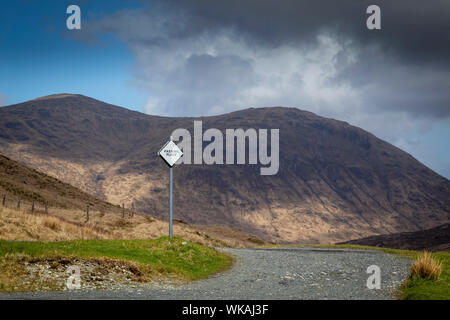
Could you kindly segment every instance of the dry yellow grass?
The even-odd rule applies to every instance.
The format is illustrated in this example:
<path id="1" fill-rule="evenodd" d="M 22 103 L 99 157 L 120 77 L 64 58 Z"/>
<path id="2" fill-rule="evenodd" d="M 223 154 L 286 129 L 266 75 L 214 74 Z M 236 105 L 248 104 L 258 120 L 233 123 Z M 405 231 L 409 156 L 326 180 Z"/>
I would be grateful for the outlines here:
<path id="1" fill-rule="evenodd" d="M 104 239 L 108 237 L 105 233 L 95 229 L 91 224 L 79 225 L 64 221 L 57 217 L 41 215 L 33 215 L 22 211 L 5 208 L 0 208 L 0 239 L 11 240 L 30 240 L 53 241 L 58 241 L 80 239 Z"/>
<path id="2" fill-rule="evenodd" d="M 0 239 L 9 240 L 24 240 L 57 241 L 85 239 L 154 239 L 168 234 L 168 222 L 141 214 L 135 214 L 132 218 L 127 211 L 126 217 L 122 219 L 121 214 L 96 211 L 90 211 L 88 224 L 85 222 L 86 218 L 85 213 L 79 210 L 71 210 L 51 208 L 49 216 L 42 212 L 32 214 L 27 211 L 22 211 L 0 206 Z M 175 221 L 174 226 L 174 235 L 199 244 L 219 246 L 238 247 L 253 247 L 261 244 L 260 240 L 247 234 L 226 227 L 214 226 L 195 226 Z"/>
<path id="3" fill-rule="evenodd" d="M 441 274 L 442 270 L 442 263 L 436 259 L 432 257 L 431 253 L 425 251 L 418 256 L 411 267 L 410 272 L 410 278 L 415 279 L 438 280 Z"/>

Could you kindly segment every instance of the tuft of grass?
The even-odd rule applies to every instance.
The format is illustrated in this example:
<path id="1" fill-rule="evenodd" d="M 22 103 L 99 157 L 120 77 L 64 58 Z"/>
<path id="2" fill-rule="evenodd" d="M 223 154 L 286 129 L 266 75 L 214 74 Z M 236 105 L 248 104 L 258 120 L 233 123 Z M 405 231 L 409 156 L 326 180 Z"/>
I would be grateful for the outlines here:
<path id="1" fill-rule="evenodd" d="M 124 219 L 120 219 L 116 221 L 115 222 L 115 226 L 121 228 L 132 227 L 133 225 L 133 223 Z"/>
<path id="2" fill-rule="evenodd" d="M 411 268 L 411 273 L 400 288 L 401 292 L 400 298 L 407 300 L 450 300 L 450 253 L 446 252 L 437 252 L 435 253 L 428 253 L 429 257 L 425 258 L 419 252 L 416 256 L 417 258 L 415 263 L 412 268 L 417 264 L 418 265 L 413 269 L 418 271 L 414 276 Z M 442 268 L 438 280 L 436 276 L 439 272 L 439 266 Z M 432 277 L 433 271 L 432 270 L 436 270 Z M 425 267 L 428 271 L 424 272 Z M 431 259 L 435 262 L 430 262 Z M 422 274 L 422 277 L 417 275 Z M 418 262 L 419 260 L 423 262 Z"/>
<path id="3" fill-rule="evenodd" d="M 419 255 L 414 262 L 410 269 L 410 273 L 409 278 L 412 279 L 420 279 L 438 281 L 442 271 L 442 262 L 433 257 L 430 252 L 425 251 Z"/>
<path id="4" fill-rule="evenodd" d="M 258 245 L 264 245 L 264 241 L 260 239 L 252 237 L 248 237 L 250 238 L 247 238 L 247 240 Z"/>
<path id="5" fill-rule="evenodd" d="M 60 231 L 62 228 L 62 223 L 59 219 L 51 217 L 47 217 L 41 220 L 43 220 L 43 225 L 48 228 L 49 228 L 54 231 Z"/>

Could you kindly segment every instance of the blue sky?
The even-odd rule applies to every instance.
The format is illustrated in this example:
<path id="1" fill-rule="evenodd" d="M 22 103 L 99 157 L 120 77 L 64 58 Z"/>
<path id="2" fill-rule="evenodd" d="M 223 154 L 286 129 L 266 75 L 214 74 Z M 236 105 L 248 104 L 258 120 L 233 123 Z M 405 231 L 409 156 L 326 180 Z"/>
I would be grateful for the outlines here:
<path id="1" fill-rule="evenodd" d="M 26 1 L 3 1 L 0 13 L 0 106 L 14 104 L 50 94 L 63 93 L 82 94 L 110 103 L 146 113 L 173 116 L 195 116 L 220 114 L 250 107 L 279 106 L 295 107 L 356 125 L 403 149 L 440 174 L 450 178 L 450 61 L 450 39 L 445 40 L 445 30 L 450 30 L 450 2 L 446 0 L 418 0 L 378 1 L 382 11 L 382 31 L 367 31 L 365 24 L 365 1 L 344 0 L 298 1 L 239 0 L 215 1 L 142 0 Z M 82 29 L 69 31 L 66 27 L 67 7 L 75 3 L 81 7 Z"/>
<path id="2" fill-rule="evenodd" d="M 130 71 L 134 59 L 126 44 L 111 36 L 102 36 L 101 41 L 93 44 L 74 40 L 70 33 L 79 31 L 66 29 L 66 7 L 74 2 L 68 1 L 43 1 L 18 1 L 2 2 L 0 25 L 0 77 L 5 80 L 0 82 L 0 93 L 6 96 L 8 105 L 55 93 L 77 93 L 140 111 L 145 101 L 146 95 L 130 84 L 131 78 Z M 94 17 L 120 10 L 124 5 L 128 7 L 133 6 L 133 1 L 111 1 L 106 2 L 78 1 L 82 9 L 82 23 Z"/>

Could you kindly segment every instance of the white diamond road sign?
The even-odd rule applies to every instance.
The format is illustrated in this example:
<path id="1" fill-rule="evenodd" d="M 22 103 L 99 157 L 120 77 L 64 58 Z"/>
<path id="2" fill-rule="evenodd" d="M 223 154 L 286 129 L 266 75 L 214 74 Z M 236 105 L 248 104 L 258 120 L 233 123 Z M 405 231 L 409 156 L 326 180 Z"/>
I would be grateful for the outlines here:
<path id="1" fill-rule="evenodd" d="M 169 166 L 171 167 L 180 159 L 183 154 L 183 153 L 180 149 L 174 142 L 170 140 L 164 145 L 158 153 Z"/>

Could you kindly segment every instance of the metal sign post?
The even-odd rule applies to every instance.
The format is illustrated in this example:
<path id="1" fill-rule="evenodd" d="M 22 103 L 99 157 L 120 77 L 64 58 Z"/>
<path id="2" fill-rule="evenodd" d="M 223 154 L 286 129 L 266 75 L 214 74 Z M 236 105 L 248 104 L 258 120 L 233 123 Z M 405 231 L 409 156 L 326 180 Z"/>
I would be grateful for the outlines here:
<path id="1" fill-rule="evenodd" d="M 173 236 L 173 204 L 172 206 L 173 200 L 173 166 L 181 157 L 184 154 L 172 140 L 172 137 L 170 137 L 170 140 L 162 147 L 158 153 L 168 165 L 169 167 L 169 237 L 172 238 Z"/>
<path id="2" fill-rule="evenodd" d="M 172 238 L 173 236 L 173 222 L 172 224 L 173 218 L 173 209 L 172 205 L 173 201 L 172 199 L 173 191 L 173 167 L 170 167 L 169 170 L 169 237 Z"/>

